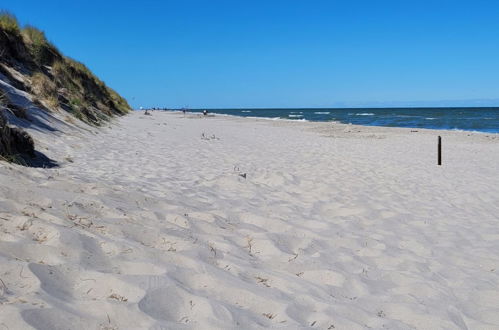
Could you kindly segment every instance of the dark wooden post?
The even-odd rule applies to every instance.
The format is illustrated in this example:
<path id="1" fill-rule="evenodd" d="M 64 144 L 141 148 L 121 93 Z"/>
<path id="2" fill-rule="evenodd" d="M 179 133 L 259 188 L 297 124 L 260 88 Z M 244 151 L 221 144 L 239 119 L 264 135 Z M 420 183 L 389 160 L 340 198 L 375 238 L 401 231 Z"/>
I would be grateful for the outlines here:
<path id="1" fill-rule="evenodd" d="M 442 149 L 441 136 L 438 136 L 438 165 L 441 165 L 442 163 Z"/>

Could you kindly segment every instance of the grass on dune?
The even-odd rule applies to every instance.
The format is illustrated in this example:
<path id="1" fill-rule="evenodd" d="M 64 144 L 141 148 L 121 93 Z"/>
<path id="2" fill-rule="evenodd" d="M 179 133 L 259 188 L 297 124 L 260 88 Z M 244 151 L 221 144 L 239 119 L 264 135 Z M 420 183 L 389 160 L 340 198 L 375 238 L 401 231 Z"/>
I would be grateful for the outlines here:
<path id="1" fill-rule="evenodd" d="M 1 90 L 0 91 L 0 107 L 2 107 L 6 105 L 7 105 L 7 100 L 8 102 L 6 94 Z"/>
<path id="2" fill-rule="evenodd" d="M 18 21 L 16 17 L 11 13 L 7 11 L 3 10 L 1 11 L 0 12 L 0 27 L 5 30 L 11 33 L 19 33 L 20 29 Z"/>
<path id="3" fill-rule="evenodd" d="M 41 109 L 50 110 L 64 110 L 74 116 L 66 116 L 70 120 L 75 117 L 91 125 L 100 125 L 114 116 L 125 114 L 131 110 L 126 100 L 109 87 L 92 73 L 90 69 L 82 63 L 63 55 L 47 38 L 43 31 L 35 27 L 28 25 L 21 27 L 15 16 L 7 11 L 0 11 L 0 71 L 15 88 L 31 94 L 35 106 Z M 7 122 L 7 112 L 19 118 L 30 120 L 26 107 L 11 103 L 9 95 L 0 90 L 0 159 L 24 165 L 29 164 L 23 160 L 35 157 L 34 141 L 27 132 L 17 127 L 10 127 Z"/>
<path id="4" fill-rule="evenodd" d="M 46 38 L 45 33 L 37 28 L 30 25 L 26 25 L 22 30 L 22 34 L 25 39 L 26 42 L 29 43 L 37 45 L 43 45 L 49 42 Z"/>
<path id="5" fill-rule="evenodd" d="M 97 125 L 113 116 L 126 114 L 131 109 L 126 100 L 95 76 L 87 66 L 82 63 L 64 55 L 49 41 L 43 31 L 30 25 L 21 27 L 13 14 L 3 11 L 0 14 L 0 62 L 12 67 L 17 67 L 21 64 L 29 76 L 29 89 L 46 109 L 64 109 L 78 118 L 90 124 Z"/>
<path id="6" fill-rule="evenodd" d="M 61 55 L 57 48 L 51 43 L 47 39 L 44 32 L 32 26 L 27 25 L 21 29 L 21 34 L 25 43 L 33 57 L 35 62 L 40 66 L 52 64 L 55 60 L 61 57 Z"/>
<path id="7" fill-rule="evenodd" d="M 39 99 L 44 101 L 47 107 L 51 109 L 57 108 L 59 106 L 58 97 L 58 92 L 56 84 L 46 75 L 40 72 L 35 72 L 31 77 L 31 87 L 34 94 L 38 96 Z"/>

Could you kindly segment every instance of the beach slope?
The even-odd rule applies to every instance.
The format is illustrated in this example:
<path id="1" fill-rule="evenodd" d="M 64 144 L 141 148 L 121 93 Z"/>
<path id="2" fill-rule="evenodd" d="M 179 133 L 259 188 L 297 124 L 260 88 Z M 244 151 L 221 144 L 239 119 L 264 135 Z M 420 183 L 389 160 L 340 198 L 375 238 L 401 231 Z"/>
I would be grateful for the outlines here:
<path id="1" fill-rule="evenodd" d="M 499 328 L 499 136 L 492 134 L 354 126 L 341 124 L 259 120 L 216 116 L 206 117 L 176 113 L 153 112 L 149 117 L 138 111 L 98 129 L 79 130 L 77 135 L 63 134 L 51 146 L 61 165 L 53 169 L 27 168 L 0 161 L 0 328 L 73 329 L 252 329 L 267 328 L 356 329 L 486 329 Z M 437 135 L 443 136 L 443 166 L 436 166 Z M 39 136 L 41 146 L 50 144 L 49 133 Z"/>

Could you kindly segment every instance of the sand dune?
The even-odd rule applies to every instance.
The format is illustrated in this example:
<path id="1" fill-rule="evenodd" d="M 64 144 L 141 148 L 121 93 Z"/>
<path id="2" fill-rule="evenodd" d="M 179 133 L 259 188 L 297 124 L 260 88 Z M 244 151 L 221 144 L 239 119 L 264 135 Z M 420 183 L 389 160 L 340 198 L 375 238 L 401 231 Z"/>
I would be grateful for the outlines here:
<path id="1" fill-rule="evenodd" d="M 224 117 L 203 118 L 195 115 L 153 112 L 152 117 L 135 112 L 100 130 L 74 130 L 74 135 L 32 132 L 50 157 L 63 161 L 60 168 L 33 170 L 0 162 L 0 328 L 11 329 L 236 329 L 282 328 L 353 329 L 499 329 L 499 136 L 476 133 L 363 127 L 326 123 L 286 122 Z M 444 136 L 444 166 L 436 166 L 436 135 Z"/>

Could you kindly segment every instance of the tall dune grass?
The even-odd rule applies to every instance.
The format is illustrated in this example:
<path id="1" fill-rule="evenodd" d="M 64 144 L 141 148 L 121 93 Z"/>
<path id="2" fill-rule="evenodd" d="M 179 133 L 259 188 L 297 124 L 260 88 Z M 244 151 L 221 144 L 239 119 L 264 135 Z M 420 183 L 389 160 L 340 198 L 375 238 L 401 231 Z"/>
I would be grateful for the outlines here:
<path id="1" fill-rule="evenodd" d="M 18 21 L 16 17 L 11 13 L 7 11 L 3 10 L 1 11 L 0 12 L 0 27 L 7 31 L 11 33 L 19 33 L 20 29 Z"/>
<path id="2" fill-rule="evenodd" d="M 64 109 L 78 118 L 91 124 L 97 125 L 115 115 L 122 115 L 130 111 L 130 107 L 124 98 L 123 98 L 92 73 L 90 69 L 82 63 L 64 55 L 49 41 L 43 31 L 31 25 L 27 25 L 21 28 L 15 16 L 10 13 L 3 11 L 0 15 L 0 63 L 13 67 L 23 67 L 23 72 L 27 73 L 29 84 L 27 88 L 46 109 Z"/>

